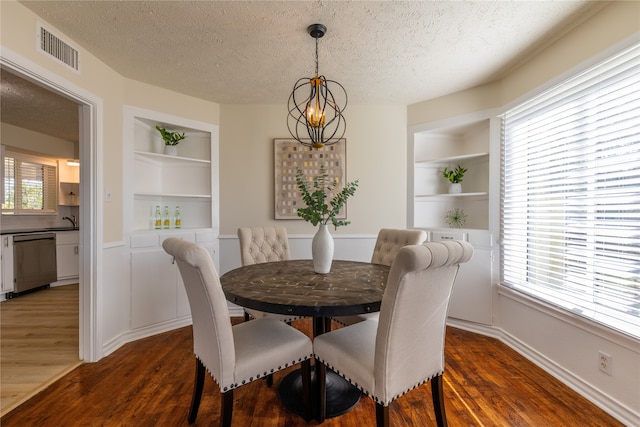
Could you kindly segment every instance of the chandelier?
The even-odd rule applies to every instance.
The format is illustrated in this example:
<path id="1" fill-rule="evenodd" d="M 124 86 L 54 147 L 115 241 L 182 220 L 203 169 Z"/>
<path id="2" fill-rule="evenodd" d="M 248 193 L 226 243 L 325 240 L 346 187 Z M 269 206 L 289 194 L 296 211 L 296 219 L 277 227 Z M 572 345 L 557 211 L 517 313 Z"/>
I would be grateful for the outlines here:
<path id="1" fill-rule="evenodd" d="M 316 47 L 315 52 L 315 76 L 310 78 L 306 77 L 299 79 L 295 84 L 288 102 L 288 113 L 287 124 L 290 134 L 303 145 L 318 149 L 326 145 L 332 145 L 338 142 L 344 135 L 346 128 L 346 123 L 343 112 L 347 104 L 347 93 L 341 84 L 333 80 L 329 80 L 318 74 L 318 39 L 324 36 L 327 28 L 321 24 L 314 24 L 309 26 L 307 30 L 311 37 L 315 38 Z"/>

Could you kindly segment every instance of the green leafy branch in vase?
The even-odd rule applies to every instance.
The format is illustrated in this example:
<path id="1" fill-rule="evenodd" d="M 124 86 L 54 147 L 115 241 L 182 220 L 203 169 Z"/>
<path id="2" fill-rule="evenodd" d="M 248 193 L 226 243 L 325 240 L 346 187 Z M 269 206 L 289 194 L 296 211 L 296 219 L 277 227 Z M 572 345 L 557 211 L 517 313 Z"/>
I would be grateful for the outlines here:
<path id="1" fill-rule="evenodd" d="M 459 164 L 455 169 L 448 169 L 446 166 L 442 171 L 442 176 L 447 179 L 452 183 L 461 183 L 463 179 L 464 175 L 467 170 L 466 168 L 462 168 Z"/>
<path id="2" fill-rule="evenodd" d="M 337 179 L 331 180 L 324 166 L 321 166 L 319 175 L 313 177 L 312 179 L 308 179 L 299 168 L 296 171 L 296 183 L 306 207 L 302 208 L 298 208 L 297 213 L 299 217 L 315 226 L 319 224 L 325 225 L 331 222 L 335 228 L 348 225 L 351 221 L 341 220 L 335 218 L 346 203 L 348 198 L 354 195 L 359 184 L 358 180 L 352 182 L 346 183 L 342 189 L 327 203 L 327 198 L 336 188 L 338 184 Z"/>

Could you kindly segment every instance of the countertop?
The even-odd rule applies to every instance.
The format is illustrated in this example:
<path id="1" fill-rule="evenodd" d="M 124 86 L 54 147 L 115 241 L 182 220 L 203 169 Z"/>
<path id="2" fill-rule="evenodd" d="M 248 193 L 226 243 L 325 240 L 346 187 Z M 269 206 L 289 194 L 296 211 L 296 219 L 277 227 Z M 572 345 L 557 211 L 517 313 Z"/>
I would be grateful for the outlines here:
<path id="1" fill-rule="evenodd" d="M 51 232 L 74 231 L 79 231 L 79 228 L 67 227 L 48 227 L 50 228 L 32 229 L 24 229 L 2 230 L 0 232 L 1 235 L 18 234 L 27 234 L 44 233 Z"/>

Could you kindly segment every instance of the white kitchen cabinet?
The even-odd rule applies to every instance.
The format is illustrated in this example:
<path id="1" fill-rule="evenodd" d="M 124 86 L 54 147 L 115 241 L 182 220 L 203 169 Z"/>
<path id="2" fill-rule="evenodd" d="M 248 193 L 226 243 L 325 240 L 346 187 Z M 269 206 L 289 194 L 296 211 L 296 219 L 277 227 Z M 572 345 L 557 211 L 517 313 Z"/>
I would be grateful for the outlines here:
<path id="1" fill-rule="evenodd" d="M 137 251 L 131 254 L 132 267 L 131 272 L 132 294 L 131 328 L 135 329 L 175 319 L 177 315 L 178 272 L 176 266 L 172 262 L 172 258 L 161 249 L 157 249 Z"/>
<path id="2" fill-rule="evenodd" d="M 58 160 L 58 205 L 65 206 L 79 206 L 80 201 L 79 196 L 79 166 L 72 166 L 68 165 L 66 160 Z"/>
<path id="3" fill-rule="evenodd" d="M 13 235 L 2 235 L 2 245 L 1 249 L 2 265 L 2 273 L 1 277 L 2 281 L 1 288 L 2 293 L 12 292 L 14 288 L 14 267 L 13 262 L 14 258 L 13 249 Z"/>
<path id="4" fill-rule="evenodd" d="M 213 259 L 217 257 L 215 244 L 211 233 L 173 230 L 163 231 L 148 233 L 138 233 L 132 236 L 131 243 L 131 325 L 132 329 L 140 328 L 180 319 L 190 315 L 190 309 L 186 293 L 177 264 L 173 263 L 173 258 L 162 249 L 162 240 L 171 237 L 175 237 L 202 244 L 210 253 Z"/>
<path id="5" fill-rule="evenodd" d="M 471 230 L 461 231 L 448 229 L 428 229 L 428 240 L 433 241 L 459 240 L 468 241 L 475 248 L 471 260 L 461 265 L 456 279 L 449 306 L 448 317 L 455 318 L 481 324 L 492 325 L 492 250 L 489 232 L 485 230 Z"/>
<path id="6" fill-rule="evenodd" d="M 79 171 L 80 167 L 76 165 L 69 165 L 67 160 L 58 160 L 58 178 L 59 182 L 70 183 L 79 183 L 80 179 Z"/>
<path id="7" fill-rule="evenodd" d="M 57 276 L 57 280 L 74 279 L 79 277 L 79 231 L 65 231 L 61 232 L 56 232 L 56 254 Z"/>

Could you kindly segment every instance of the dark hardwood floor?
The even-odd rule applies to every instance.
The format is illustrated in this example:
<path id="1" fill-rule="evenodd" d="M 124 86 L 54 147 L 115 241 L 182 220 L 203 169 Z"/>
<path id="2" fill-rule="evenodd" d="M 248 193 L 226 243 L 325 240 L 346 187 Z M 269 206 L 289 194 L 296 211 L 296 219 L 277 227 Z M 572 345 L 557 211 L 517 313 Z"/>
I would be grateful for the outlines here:
<path id="1" fill-rule="evenodd" d="M 186 426 L 194 373 L 190 326 L 128 344 L 97 363 L 82 365 L 0 419 L 1 426 Z M 445 405 L 450 426 L 622 426 L 617 421 L 497 340 L 454 328 L 447 329 L 444 383 Z M 256 381 L 235 391 L 233 425 L 245 427 L 276 426 L 317 426 L 316 420 L 309 423 L 282 407 L 277 396 L 277 384 L 290 369 L 274 375 L 274 387 L 268 388 L 265 381 Z M 429 382 L 403 396 L 391 405 L 390 417 L 392 426 L 435 426 Z M 346 426 L 375 426 L 375 408 L 371 399 L 363 397 L 354 409 L 342 416 L 326 420 L 322 425 L 327 427 Z M 220 401 L 218 389 L 208 375 L 196 426 L 217 425 Z M 294 326 L 310 334 L 309 319 L 294 322 Z"/>

